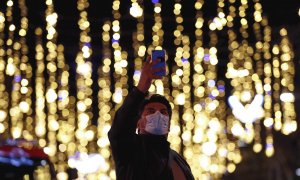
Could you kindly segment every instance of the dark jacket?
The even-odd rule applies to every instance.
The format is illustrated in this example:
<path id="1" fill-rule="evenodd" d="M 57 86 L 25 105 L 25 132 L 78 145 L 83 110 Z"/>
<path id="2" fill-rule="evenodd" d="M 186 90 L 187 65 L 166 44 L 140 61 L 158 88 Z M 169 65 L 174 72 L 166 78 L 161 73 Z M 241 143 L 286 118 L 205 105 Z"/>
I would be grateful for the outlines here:
<path id="1" fill-rule="evenodd" d="M 170 149 L 170 144 L 165 136 L 151 135 L 136 135 L 136 127 L 139 116 L 139 107 L 145 98 L 145 94 L 140 91 L 135 87 L 133 89 L 125 99 L 123 104 L 117 111 L 111 128 L 108 135 L 115 164 L 117 180 L 172 180 L 173 176 L 171 168 L 169 165 L 171 160 L 176 161 L 183 171 L 188 180 L 192 180 L 194 179 L 189 166 L 185 160 L 176 152 Z"/>

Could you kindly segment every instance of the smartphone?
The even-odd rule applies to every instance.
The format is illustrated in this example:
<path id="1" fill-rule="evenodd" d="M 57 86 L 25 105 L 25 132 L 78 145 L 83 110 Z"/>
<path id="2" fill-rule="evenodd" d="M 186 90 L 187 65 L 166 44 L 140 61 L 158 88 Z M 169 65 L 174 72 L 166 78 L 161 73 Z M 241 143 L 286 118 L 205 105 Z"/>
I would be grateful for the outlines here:
<path id="1" fill-rule="evenodd" d="M 151 57 L 152 60 L 155 60 L 160 59 L 160 62 L 154 65 L 153 68 L 163 68 L 164 66 L 164 70 L 160 71 L 155 73 L 155 75 L 160 76 L 166 76 L 166 60 L 165 62 L 166 51 L 164 50 L 152 50 Z"/>

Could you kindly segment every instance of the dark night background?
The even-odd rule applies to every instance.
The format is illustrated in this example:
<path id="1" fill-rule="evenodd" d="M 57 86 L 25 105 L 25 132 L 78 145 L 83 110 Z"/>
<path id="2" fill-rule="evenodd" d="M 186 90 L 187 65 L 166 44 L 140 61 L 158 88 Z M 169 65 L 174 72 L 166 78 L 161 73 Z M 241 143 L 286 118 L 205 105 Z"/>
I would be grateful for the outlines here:
<path id="1" fill-rule="evenodd" d="M 232 174 L 225 174 L 223 180 L 236 180 L 240 179 L 249 180 L 258 180 L 271 179 L 277 180 L 300 179 L 295 173 L 296 169 L 300 167 L 300 122 L 299 118 L 300 110 L 300 76 L 299 72 L 300 68 L 300 18 L 298 14 L 300 4 L 300 0 L 261 0 L 263 7 L 263 14 L 268 17 L 269 23 L 273 32 L 278 34 L 279 28 L 286 27 L 295 53 L 295 66 L 296 72 L 295 79 L 296 91 L 295 91 L 298 128 L 296 132 L 288 136 L 283 135 L 279 132 L 273 131 L 274 137 L 275 155 L 268 159 L 263 152 L 256 154 L 252 151 L 252 146 L 242 148 L 242 155 L 243 159 L 241 163 L 237 165 L 236 171 Z M 58 37 L 57 41 L 65 46 L 65 54 L 66 60 L 70 67 L 71 74 L 75 72 L 76 65 L 75 58 L 78 50 L 79 30 L 77 23 L 79 18 L 75 0 L 54 0 L 55 11 L 58 13 L 58 23 L 56 28 L 58 32 Z M 90 6 L 88 10 L 89 20 L 91 24 L 90 35 L 92 38 L 93 55 L 91 59 L 95 70 L 93 75 L 96 79 L 97 73 L 96 69 L 101 65 L 102 52 L 101 47 L 102 40 L 101 39 L 102 27 L 104 20 L 112 20 L 112 1 L 108 0 L 90 0 Z M 129 10 L 130 0 L 121 0 L 121 47 L 129 53 L 128 60 L 133 59 L 132 46 L 132 33 L 136 28 L 136 21 L 129 14 Z M 41 27 L 45 28 L 45 22 L 44 18 L 46 6 L 45 1 L 39 0 L 29 0 L 26 2 L 28 7 L 29 25 L 28 43 L 30 48 L 34 48 L 35 40 L 34 33 L 35 27 Z M 163 27 L 165 31 L 163 46 L 167 48 L 170 55 L 175 50 L 172 49 L 173 41 L 173 31 L 175 27 L 175 22 L 173 13 L 174 1 L 161 0 L 162 8 Z M 194 9 L 194 1 L 186 0 L 182 0 L 183 11 L 182 13 L 184 21 L 184 34 L 190 35 L 192 42 L 194 34 L 194 21 L 195 13 L 189 9 Z M 144 0 L 145 11 L 145 44 L 149 46 L 151 38 L 151 29 L 153 22 L 152 4 L 150 0 Z M 212 19 L 216 13 L 216 6 L 217 0 L 206 0 L 203 8 L 203 12 L 206 23 L 208 19 Z M 218 47 L 219 54 L 219 74 L 222 74 L 226 68 L 226 54 L 227 46 Z M 0 3 L 0 10 L 5 13 L 6 1 L 2 0 Z M 70 85 L 75 87 L 75 80 L 70 79 Z M 34 54 L 29 54 L 30 58 L 34 58 Z M 94 83 L 94 89 L 97 90 L 96 83 Z M 274 40 L 278 37 L 274 34 Z M 13 11 L 17 13 L 18 9 Z M 133 74 L 133 71 L 128 72 Z"/>

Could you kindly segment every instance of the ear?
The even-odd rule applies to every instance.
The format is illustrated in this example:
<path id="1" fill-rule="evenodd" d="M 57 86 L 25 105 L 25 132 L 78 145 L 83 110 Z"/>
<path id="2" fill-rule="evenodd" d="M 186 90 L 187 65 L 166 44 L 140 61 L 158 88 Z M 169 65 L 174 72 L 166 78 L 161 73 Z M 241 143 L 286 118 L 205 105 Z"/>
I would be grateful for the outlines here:
<path id="1" fill-rule="evenodd" d="M 144 131 L 145 127 L 145 123 L 147 123 L 144 121 L 146 120 L 141 117 L 138 121 L 137 124 L 137 130 L 138 134 L 144 134 L 145 132 L 144 133 L 145 129 Z"/>
<path id="2" fill-rule="evenodd" d="M 137 128 L 137 133 L 140 134 L 141 130 L 142 127 L 143 129 L 142 124 L 142 119 L 139 119 L 137 123 L 137 126 L 136 130 Z"/>
<path id="3" fill-rule="evenodd" d="M 139 129 L 141 125 L 141 119 L 139 119 L 137 123 L 137 128 Z"/>
<path id="4" fill-rule="evenodd" d="M 170 122 L 169 124 L 168 130 L 170 133 Z"/>

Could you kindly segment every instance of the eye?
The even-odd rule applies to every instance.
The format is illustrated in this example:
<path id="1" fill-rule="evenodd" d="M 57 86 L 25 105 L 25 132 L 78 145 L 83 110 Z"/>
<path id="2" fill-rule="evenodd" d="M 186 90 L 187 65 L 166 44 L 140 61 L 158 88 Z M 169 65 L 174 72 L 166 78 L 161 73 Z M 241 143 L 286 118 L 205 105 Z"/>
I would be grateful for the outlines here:
<path id="1" fill-rule="evenodd" d="M 168 114 L 167 110 L 161 110 L 161 112 L 160 110 L 161 114 L 165 115 L 169 115 Z"/>
<path id="2" fill-rule="evenodd" d="M 156 111 L 153 109 L 147 109 L 146 112 L 148 114 L 154 114 Z"/>
<path id="3" fill-rule="evenodd" d="M 150 115 L 151 114 L 155 113 L 155 110 L 151 109 L 152 110 L 149 110 Z"/>

